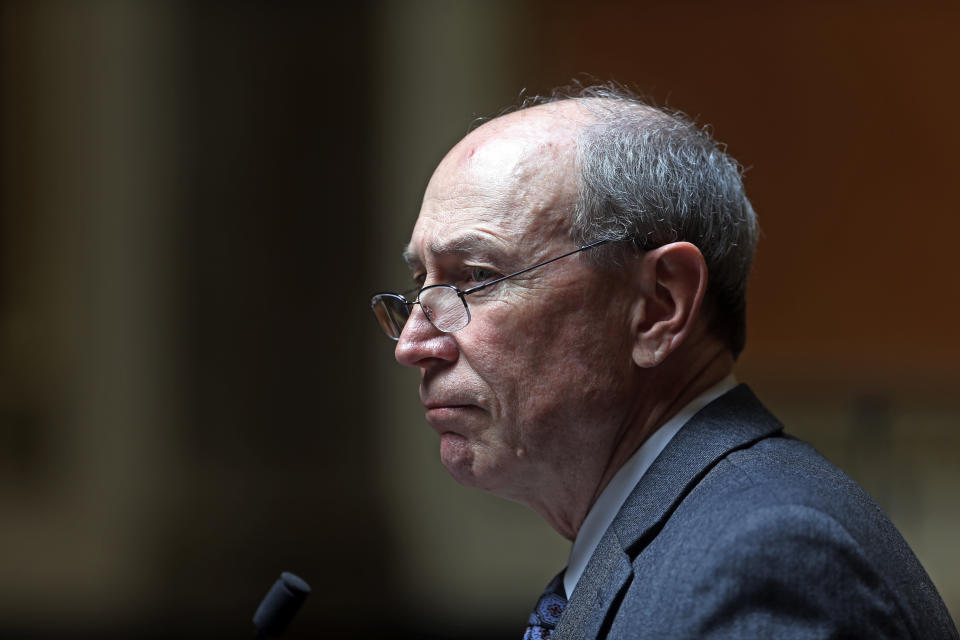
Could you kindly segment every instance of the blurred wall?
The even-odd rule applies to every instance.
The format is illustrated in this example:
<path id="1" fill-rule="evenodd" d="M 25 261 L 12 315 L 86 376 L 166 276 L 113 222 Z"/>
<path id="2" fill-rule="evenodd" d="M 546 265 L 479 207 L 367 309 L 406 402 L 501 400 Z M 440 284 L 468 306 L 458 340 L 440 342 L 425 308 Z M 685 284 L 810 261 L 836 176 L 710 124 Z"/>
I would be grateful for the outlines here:
<path id="1" fill-rule="evenodd" d="M 443 470 L 416 396 L 416 372 L 400 370 L 366 308 L 369 295 L 408 281 L 400 256 L 432 168 L 477 115 L 490 115 L 525 90 L 541 93 L 584 72 L 633 84 L 653 98 L 708 123 L 747 169 L 747 187 L 764 228 L 749 296 L 750 341 L 737 370 L 797 434 L 811 441 L 865 485 L 894 517 L 956 615 L 960 611 L 959 512 L 951 489 L 959 483 L 957 293 L 951 243 L 960 225 L 951 186 L 959 128 L 952 123 L 960 9 L 935 3 L 733 3 L 381 2 L 334 9 L 311 3 L 94 1 L 3 2 L 0 11 L 0 637 L 243 635 L 258 599 L 282 569 L 301 573 L 316 590 L 289 633 L 294 637 L 515 637 L 538 590 L 564 562 L 568 546 L 530 511 L 455 484 Z"/>
<path id="2" fill-rule="evenodd" d="M 356 595 L 390 574 L 393 554 L 379 503 L 375 439 L 364 363 L 372 257 L 362 249 L 371 218 L 369 160 L 372 102 L 369 96 L 368 15 L 361 9 L 330 13 L 318 5 L 276 6 L 263 3 L 113 2 L 5 2 L 2 16 L 3 261 L 0 312 L 3 427 L 0 550 L 0 635 L 173 635 L 248 634 L 253 608 L 282 569 L 297 571 L 317 584 L 318 596 L 301 620 L 303 630 L 380 628 L 382 616 Z"/>

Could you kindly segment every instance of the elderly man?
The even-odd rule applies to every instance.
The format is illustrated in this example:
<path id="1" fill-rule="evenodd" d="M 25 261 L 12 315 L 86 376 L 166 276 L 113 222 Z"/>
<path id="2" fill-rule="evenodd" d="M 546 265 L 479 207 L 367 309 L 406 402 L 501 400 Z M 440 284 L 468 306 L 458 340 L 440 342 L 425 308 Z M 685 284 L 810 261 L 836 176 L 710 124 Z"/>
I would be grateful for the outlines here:
<path id="1" fill-rule="evenodd" d="M 371 307 L 396 346 L 396 360 L 421 371 L 420 395 L 429 425 L 439 434 L 441 460 L 457 481 L 529 505 L 573 544 L 567 568 L 549 584 L 529 621 L 526 638 L 874 637 L 957 638 L 957 632 L 935 588 L 894 526 L 860 488 L 807 445 L 784 435 L 781 425 L 730 372 L 745 342 L 745 291 L 756 235 L 755 215 L 743 191 L 739 167 L 708 134 L 680 116 L 650 107 L 620 90 L 596 87 L 539 102 L 482 124 L 450 151 L 432 176 L 405 256 L 416 282 L 416 293 L 375 295 Z"/>

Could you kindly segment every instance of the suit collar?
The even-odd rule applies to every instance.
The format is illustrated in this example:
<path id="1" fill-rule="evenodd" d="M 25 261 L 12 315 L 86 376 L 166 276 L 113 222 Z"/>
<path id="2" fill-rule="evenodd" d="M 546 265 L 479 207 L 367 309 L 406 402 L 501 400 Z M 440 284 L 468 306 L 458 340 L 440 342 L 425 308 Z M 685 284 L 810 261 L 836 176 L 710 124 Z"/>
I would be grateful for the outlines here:
<path id="1" fill-rule="evenodd" d="M 651 466 L 627 499 L 612 525 L 625 551 L 634 558 L 657 533 L 671 513 L 714 464 L 734 450 L 746 447 L 759 440 L 782 431 L 782 424 L 765 409 L 747 385 L 741 384 L 702 409 L 681 429 Z"/>
<path id="2" fill-rule="evenodd" d="M 782 431 L 782 425 L 766 410 L 748 387 L 741 384 L 702 409 L 678 432 L 650 467 L 633 490 L 598 545 L 572 595 L 567 609 L 553 636 L 557 640 L 595 638 L 605 633 L 604 628 L 612 622 L 609 612 L 622 596 L 633 577 L 632 561 L 656 535 L 677 506 L 714 464 L 730 452 Z"/>

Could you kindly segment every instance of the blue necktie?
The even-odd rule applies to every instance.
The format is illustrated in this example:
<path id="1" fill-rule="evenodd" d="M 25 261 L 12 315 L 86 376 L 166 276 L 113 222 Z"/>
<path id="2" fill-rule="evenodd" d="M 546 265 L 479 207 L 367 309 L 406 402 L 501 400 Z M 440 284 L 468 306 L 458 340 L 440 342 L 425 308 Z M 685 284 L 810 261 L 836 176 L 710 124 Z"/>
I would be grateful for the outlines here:
<path id="1" fill-rule="evenodd" d="M 529 618 L 523 640 L 548 640 L 560 619 L 567 604 L 563 582 L 564 571 L 561 571 L 548 585 L 539 599 L 533 612 Z"/>

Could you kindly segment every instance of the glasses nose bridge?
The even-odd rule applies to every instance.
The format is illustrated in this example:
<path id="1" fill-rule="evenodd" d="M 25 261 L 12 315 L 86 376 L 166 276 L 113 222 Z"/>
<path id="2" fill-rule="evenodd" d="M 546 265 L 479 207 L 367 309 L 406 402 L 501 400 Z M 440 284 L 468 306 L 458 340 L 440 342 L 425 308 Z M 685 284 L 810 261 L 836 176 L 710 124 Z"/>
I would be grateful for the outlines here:
<path id="1" fill-rule="evenodd" d="M 436 326 L 424 306 L 421 302 L 418 295 L 417 299 L 412 301 L 407 301 L 408 311 L 408 315 L 401 333 L 401 337 L 406 329 L 412 325 L 412 330 L 419 330 L 418 324 L 424 324 L 429 327 L 432 331 L 440 331 Z M 419 316 L 415 313 L 418 307 L 420 311 Z"/>

